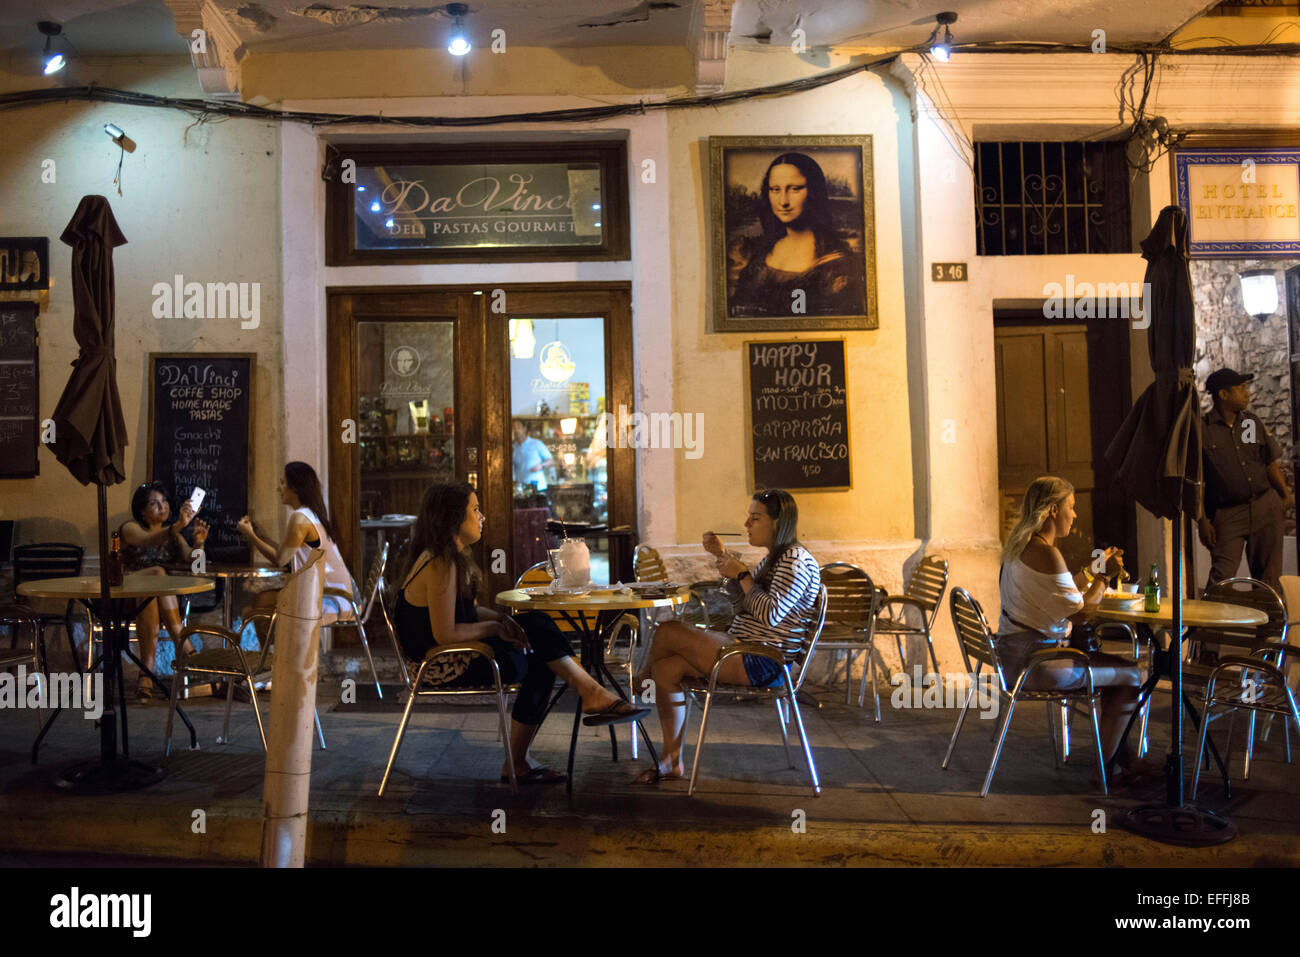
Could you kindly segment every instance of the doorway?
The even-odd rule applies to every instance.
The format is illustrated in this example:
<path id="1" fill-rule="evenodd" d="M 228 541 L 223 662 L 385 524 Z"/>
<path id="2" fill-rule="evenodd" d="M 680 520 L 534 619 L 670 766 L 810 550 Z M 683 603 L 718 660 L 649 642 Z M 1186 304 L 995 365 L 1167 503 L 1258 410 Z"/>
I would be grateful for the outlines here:
<path id="1" fill-rule="evenodd" d="M 1000 523 L 1003 540 L 1018 518 L 1024 492 L 1034 479 L 1047 474 L 1064 478 L 1075 487 L 1077 519 L 1070 535 L 1057 543 L 1070 569 L 1076 570 L 1091 560 L 1093 548 L 1120 545 L 1130 557 L 1136 555 L 1136 513 L 1132 501 L 1117 485 L 1103 454 L 1131 406 L 1128 324 L 1113 320 L 1093 320 L 1082 324 L 1044 323 L 1041 310 L 995 310 L 995 344 L 999 478 L 1001 510 Z"/>
<path id="2" fill-rule="evenodd" d="M 513 585 L 521 572 L 545 556 L 547 519 L 636 527 L 635 459 L 631 448 L 604 449 L 604 410 L 633 407 L 633 355 L 629 283 L 572 284 L 537 286 L 375 287 L 328 290 L 329 454 L 330 509 L 338 529 L 339 548 L 360 584 L 383 541 L 390 545 L 389 583 L 406 563 L 403 547 L 429 484 L 465 479 L 477 488 L 486 523 L 475 557 L 484 574 L 482 601 Z M 608 539 L 593 538 L 593 578 L 608 552 Z M 526 442 L 533 459 L 525 464 L 515 451 Z"/>

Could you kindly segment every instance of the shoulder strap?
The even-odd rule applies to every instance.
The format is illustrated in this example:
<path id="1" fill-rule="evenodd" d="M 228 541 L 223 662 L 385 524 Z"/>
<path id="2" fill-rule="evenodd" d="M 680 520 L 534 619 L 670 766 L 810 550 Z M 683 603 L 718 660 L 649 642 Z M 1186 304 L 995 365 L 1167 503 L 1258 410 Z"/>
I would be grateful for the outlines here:
<path id="1" fill-rule="evenodd" d="M 405 580 L 400 590 L 404 590 L 424 568 L 431 563 L 432 559 L 430 556 L 416 568 Z"/>

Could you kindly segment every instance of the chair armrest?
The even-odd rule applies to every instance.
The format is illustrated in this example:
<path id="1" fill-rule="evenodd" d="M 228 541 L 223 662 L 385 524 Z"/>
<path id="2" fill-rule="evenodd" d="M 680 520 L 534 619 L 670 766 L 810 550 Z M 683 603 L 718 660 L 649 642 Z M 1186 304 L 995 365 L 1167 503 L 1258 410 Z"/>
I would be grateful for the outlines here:
<path id="1" fill-rule="evenodd" d="M 1135 661 L 1140 657 L 1140 651 L 1141 639 L 1135 629 L 1128 623 L 1112 621 L 1098 622 L 1094 627 L 1094 632 L 1098 639 L 1106 639 L 1106 632 L 1120 632 L 1113 640 L 1124 640 L 1131 644 Z"/>
<path id="2" fill-rule="evenodd" d="M 465 652 L 477 654 L 494 661 L 495 657 L 494 652 L 490 645 L 480 641 L 465 641 L 467 642 L 441 643 L 437 644 L 427 652 L 423 660 L 428 662 L 446 654 Z"/>
<path id="3" fill-rule="evenodd" d="M 350 602 L 354 600 L 354 594 L 352 590 L 347 589 L 337 586 L 326 586 L 323 590 L 322 597 L 338 597 L 347 599 Z"/>
<path id="4" fill-rule="evenodd" d="M 926 606 L 916 599 L 906 596 L 885 596 L 879 600 L 877 615 L 893 605 L 898 605 L 914 607 L 924 614 L 928 610 Z"/>
<path id="5" fill-rule="evenodd" d="M 246 673 L 255 674 L 264 670 L 265 659 L 271 644 L 269 630 L 268 640 L 261 650 L 256 669 L 249 669 L 248 659 L 240 643 L 240 636 L 222 626 L 211 624 L 187 625 L 174 641 L 177 663 L 182 666 L 187 656 L 184 652 L 184 648 L 189 638 L 195 635 L 203 637 L 216 637 L 235 650 Z M 245 624 L 259 618 L 268 618 L 273 624 L 275 615 L 268 616 L 260 614 L 249 617 Z"/>
<path id="6" fill-rule="evenodd" d="M 1014 693 L 1019 691 L 1031 673 L 1037 668 L 1057 660 L 1069 660 L 1082 665 L 1085 670 L 1088 693 L 1095 694 L 1089 657 L 1086 653 L 1078 649 L 1062 647 L 1044 649 L 1034 652 L 1029 658 L 1025 668 L 1015 685 Z M 1069 689 L 1059 689 L 1067 693 Z"/>
<path id="7" fill-rule="evenodd" d="M 723 660 L 736 654 L 749 654 L 768 658 L 783 666 L 785 665 L 785 657 L 780 651 L 762 642 L 746 641 L 741 640 L 728 643 L 720 648 L 715 659 L 715 669 Z"/>

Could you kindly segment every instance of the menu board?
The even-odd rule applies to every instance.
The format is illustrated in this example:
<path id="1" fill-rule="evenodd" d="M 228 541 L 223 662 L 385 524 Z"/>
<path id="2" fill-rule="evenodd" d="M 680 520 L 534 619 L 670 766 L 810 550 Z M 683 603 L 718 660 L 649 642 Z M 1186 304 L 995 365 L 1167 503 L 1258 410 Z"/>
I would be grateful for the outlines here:
<path id="1" fill-rule="evenodd" d="M 36 323 L 38 308 L 36 303 L 25 301 L 0 302 L 0 478 L 29 478 L 38 475 L 38 429 L 39 377 Z"/>
<path id="2" fill-rule="evenodd" d="M 162 482 L 171 492 L 174 516 L 197 485 L 207 493 L 198 515 L 210 526 L 205 551 L 210 561 L 248 561 L 249 547 L 234 526 L 248 510 L 248 492 L 252 476 L 252 423 L 255 355 L 250 353 L 198 353 L 172 354 L 150 353 L 148 478 Z"/>
<path id="3" fill-rule="evenodd" d="M 847 489 L 851 487 L 845 348 L 844 339 L 746 342 L 746 350 L 752 480 L 755 488 L 810 489 Z"/>

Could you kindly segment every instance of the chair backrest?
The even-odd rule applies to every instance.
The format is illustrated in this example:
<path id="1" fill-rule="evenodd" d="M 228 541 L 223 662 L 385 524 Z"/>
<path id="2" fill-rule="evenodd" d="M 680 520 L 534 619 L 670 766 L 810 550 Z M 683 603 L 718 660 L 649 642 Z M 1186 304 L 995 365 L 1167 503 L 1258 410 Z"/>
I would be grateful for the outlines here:
<path id="1" fill-rule="evenodd" d="M 549 585 L 551 580 L 548 562 L 538 562 L 524 571 L 516 582 L 516 588 Z"/>
<path id="2" fill-rule="evenodd" d="M 825 625 L 860 632 L 863 640 L 869 639 L 874 629 L 876 616 L 879 606 L 879 594 L 870 576 L 859 567 L 843 562 L 834 562 L 821 567 L 821 577 L 828 596 Z"/>
<path id="3" fill-rule="evenodd" d="M 1212 631 L 1218 643 L 1239 645 L 1252 648 L 1268 643 L 1281 642 L 1286 634 L 1288 619 L 1286 606 L 1278 592 L 1265 582 L 1250 578 L 1231 578 L 1212 584 L 1202 596 L 1202 600 L 1222 602 L 1240 605 L 1261 611 L 1268 615 L 1268 623 L 1264 625 L 1232 628 L 1197 629 L 1201 632 Z"/>
<path id="4" fill-rule="evenodd" d="M 796 693 L 802 685 L 806 674 L 807 666 L 826 622 L 829 601 L 827 586 L 823 583 L 819 588 L 817 599 L 811 609 L 799 619 L 794 629 L 798 639 L 793 643 L 784 640 L 781 642 L 787 663 L 796 676 L 794 682 Z"/>
<path id="5" fill-rule="evenodd" d="M 76 577 L 81 575 L 84 551 L 81 546 L 69 543 L 39 543 L 14 547 L 14 583 L 16 587 L 26 581 L 62 577 Z"/>
<path id="6" fill-rule="evenodd" d="M 637 582 L 649 582 L 668 581 L 668 576 L 666 567 L 658 551 L 650 546 L 641 545 L 636 548 L 634 559 L 634 575 Z"/>
<path id="7" fill-rule="evenodd" d="M 371 567 L 367 577 L 362 595 L 363 601 L 361 611 L 361 617 L 363 621 L 368 620 L 381 589 L 389 555 L 389 544 L 384 542 L 372 561 Z"/>
<path id="8" fill-rule="evenodd" d="M 914 571 L 905 591 L 905 595 L 918 603 L 924 610 L 927 626 L 932 627 L 948 583 L 949 571 L 949 563 L 947 559 L 936 555 L 925 556 Z"/>
<path id="9" fill-rule="evenodd" d="M 1005 681 L 997 657 L 993 634 L 980 605 L 964 588 L 954 588 L 950 595 L 950 607 L 954 626 L 969 674 L 975 674 L 980 664 L 988 664 L 997 676 L 999 687 L 1005 690 Z"/>

